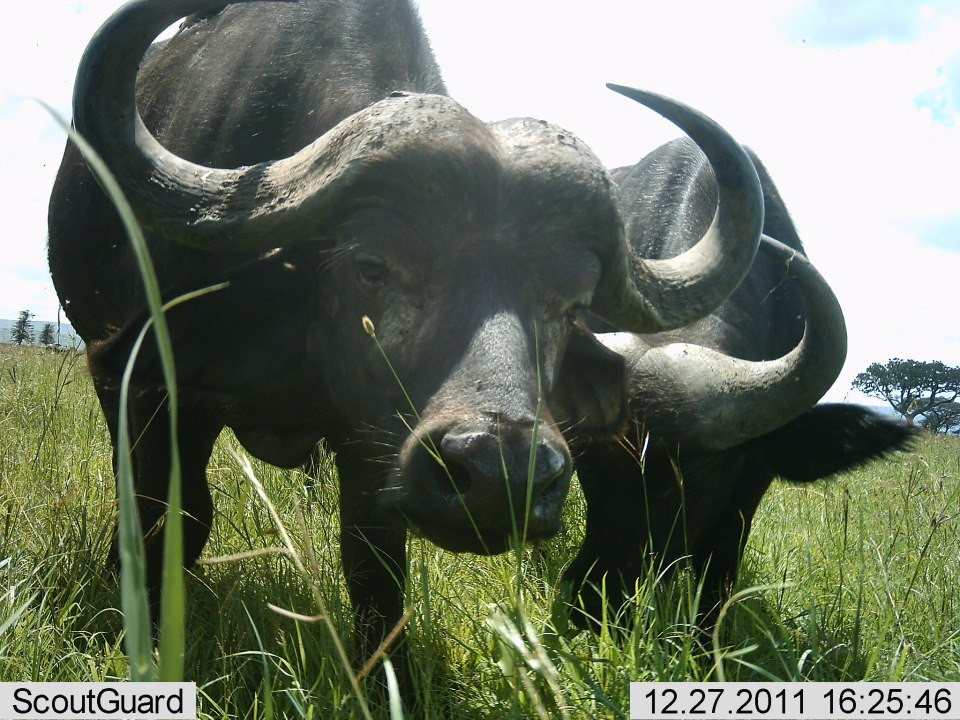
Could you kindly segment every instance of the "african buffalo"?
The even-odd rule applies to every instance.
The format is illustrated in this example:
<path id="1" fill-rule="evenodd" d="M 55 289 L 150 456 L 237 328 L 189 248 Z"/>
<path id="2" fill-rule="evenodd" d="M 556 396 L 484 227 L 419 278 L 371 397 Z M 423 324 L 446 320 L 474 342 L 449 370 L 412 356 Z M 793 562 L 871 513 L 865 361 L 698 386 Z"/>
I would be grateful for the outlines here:
<path id="1" fill-rule="evenodd" d="M 341 554 L 363 648 L 370 648 L 401 615 L 407 528 L 450 550 L 490 553 L 556 533 L 573 468 L 569 442 L 579 447 L 578 467 L 589 502 L 587 540 L 569 573 L 590 605 L 590 582 L 609 569 L 630 578 L 650 547 L 661 550 L 659 528 L 644 526 L 645 494 L 675 498 L 667 458 L 679 445 L 686 481 L 716 470 L 697 497 L 711 512 L 686 540 L 701 554 L 738 552 L 753 507 L 772 476 L 790 468 L 776 460 L 816 454 L 791 445 L 819 411 L 836 427 L 813 428 L 839 457 L 812 474 L 838 469 L 898 443 L 896 431 L 872 432 L 834 411 L 809 410 L 835 378 L 844 354 L 842 318 L 829 290 L 802 255 L 760 232 L 800 249 L 774 188 L 742 148 L 710 120 L 677 102 L 622 87 L 618 90 L 671 119 L 693 139 L 661 150 L 635 168 L 610 175 L 579 139 L 547 122 L 520 118 L 486 125 L 449 98 L 413 7 L 399 0 L 314 0 L 224 5 L 224 0 L 134 0 L 115 14 L 92 40 L 77 71 L 73 123 L 112 167 L 144 226 L 165 298 L 227 282 L 226 287 L 169 310 L 168 320 L 177 359 L 186 564 L 200 556 L 214 513 L 204 473 L 215 439 L 228 426 L 251 454 L 282 467 L 302 464 L 322 437 L 335 452 L 341 487 Z M 87 345 L 91 374 L 114 441 L 117 436 L 119 378 L 145 317 L 143 292 L 121 224 L 78 151 L 68 144 L 49 206 L 49 263 L 61 303 Z M 155 419 L 166 400 L 155 347 L 147 344 L 137 362 L 130 411 L 139 509 L 146 534 L 148 583 L 156 600 L 169 461 L 167 423 Z M 658 437 L 642 478 L 632 456 L 620 453 L 628 407 L 634 422 L 647 422 Z M 175 37 L 150 45 L 165 26 L 189 15 Z"/>
<path id="2" fill-rule="evenodd" d="M 908 426 L 854 405 L 815 405 L 844 364 L 847 337 L 842 313 L 830 288 L 805 257 L 799 237 L 775 185 L 757 157 L 750 153 L 761 183 L 765 210 L 761 250 L 748 276 L 717 310 L 683 327 L 664 333 L 624 333 L 595 317 L 591 323 L 599 341 L 625 359 L 631 420 L 630 429 L 615 441 L 591 442 L 578 447 L 576 468 L 587 503 L 586 541 L 563 576 L 572 583 L 579 610 L 572 617 L 581 626 L 594 626 L 603 615 L 603 591 L 610 611 L 616 611 L 653 562 L 657 572 L 673 571 L 684 560 L 702 581 L 701 618 L 708 627 L 736 576 L 754 514 L 774 477 L 804 484 L 849 469 L 909 445 L 914 433 Z M 635 253 L 645 257 L 671 257 L 689 249 L 689 238 L 709 226 L 716 189 L 712 171 L 694 144 L 680 139 L 659 148 L 634 166 L 614 169 L 628 239 Z"/>

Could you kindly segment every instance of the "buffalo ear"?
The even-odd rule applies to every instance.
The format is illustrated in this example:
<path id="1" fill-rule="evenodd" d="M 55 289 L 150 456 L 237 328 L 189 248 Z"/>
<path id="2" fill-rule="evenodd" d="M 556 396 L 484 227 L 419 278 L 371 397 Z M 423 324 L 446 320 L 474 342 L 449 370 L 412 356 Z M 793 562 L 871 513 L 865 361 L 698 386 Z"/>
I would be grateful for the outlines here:
<path id="1" fill-rule="evenodd" d="M 628 415 L 625 366 L 623 357 L 607 348 L 597 340 L 592 332 L 577 323 L 573 329 L 560 365 L 558 375 L 549 404 L 554 418 L 576 438 L 611 437 L 619 434 L 626 422 Z"/>

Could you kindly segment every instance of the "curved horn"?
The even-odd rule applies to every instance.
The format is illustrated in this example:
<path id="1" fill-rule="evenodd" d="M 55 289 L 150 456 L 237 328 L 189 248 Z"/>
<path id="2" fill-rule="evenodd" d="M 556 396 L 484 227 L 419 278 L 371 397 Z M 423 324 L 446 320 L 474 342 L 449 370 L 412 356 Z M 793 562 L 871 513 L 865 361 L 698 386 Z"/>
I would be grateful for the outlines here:
<path id="1" fill-rule="evenodd" d="M 786 266 L 788 276 L 796 283 L 805 305 L 805 329 L 799 344 L 781 358 L 768 361 L 750 361 L 734 358 L 701 346 L 679 343 L 650 347 L 639 337 L 626 332 L 597 335 L 606 346 L 625 357 L 633 415 L 643 420 L 660 436 L 676 442 L 689 449 L 718 450 L 732 447 L 782 426 L 813 406 L 831 386 L 842 369 L 846 354 L 846 328 L 838 300 L 820 274 L 802 254 L 776 240 L 763 235 L 761 249 Z"/>
<path id="2" fill-rule="evenodd" d="M 451 100 L 442 96 L 396 94 L 351 116 L 294 155 L 285 159 L 229 169 L 210 168 L 187 161 L 164 148 L 144 125 L 136 107 L 136 79 L 140 61 L 154 38 L 174 21 L 189 14 L 225 6 L 224 0 L 134 0 L 117 11 L 99 30 L 86 49 L 79 68 L 74 93 L 74 126 L 105 159 L 131 200 L 141 222 L 174 241 L 208 249 L 260 251 L 291 243 L 317 239 L 317 227 L 334 210 L 341 207 L 345 195 L 361 179 L 382 174 L 384 163 L 393 162 L 414 144 L 427 162 L 431 154 L 465 153 L 486 141 L 482 124 Z"/>
<path id="3" fill-rule="evenodd" d="M 743 148 L 717 124 L 699 112 L 681 103 L 656 94 L 608 83 L 610 88 L 654 110 L 681 128 L 703 151 L 712 166 L 718 187 L 718 206 L 710 227 L 695 245 L 677 257 L 665 260 L 638 258 L 626 242 L 619 243 L 616 256 L 606 260 L 605 275 L 598 286 L 591 309 L 617 327 L 639 333 L 652 333 L 681 327 L 712 312 L 737 288 L 751 267 L 756 253 L 763 224 L 763 196 L 755 168 Z"/>

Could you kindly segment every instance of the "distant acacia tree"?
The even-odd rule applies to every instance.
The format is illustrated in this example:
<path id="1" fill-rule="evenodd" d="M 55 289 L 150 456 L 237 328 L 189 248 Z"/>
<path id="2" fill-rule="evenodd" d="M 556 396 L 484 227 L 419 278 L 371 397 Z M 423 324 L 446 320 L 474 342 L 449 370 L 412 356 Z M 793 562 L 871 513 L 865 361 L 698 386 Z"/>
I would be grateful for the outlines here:
<path id="1" fill-rule="evenodd" d="M 55 334 L 55 329 L 52 323 L 46 323 L 41 330 L 39 337 L 39 343 L 44 346 L 55 344 L 56 339 Z"/>
<path id="2" fill-rule="evenodd" d="M 32 324 L 30 320 L 32 315 L 27 309 L 19 312 L 18 318 L 15 322 L 10 335 L 11 342 L 19 345 L 25 342 L 32 344 L 34 340 L 34 334 Z"/>
<path id="3" fill-rule="evenodd" d="M 938 407 L 925 413 L 920 422 L 921 425 L 934 433 L 949 433 L 960 434 L 960 402 L 955 402 L 948 405 Z"/>
<path id="4" fill-rule="evenodd" d="M 960 367 L 950 367 L 939 361 L 925 362 L 893 358 L 884 365 L 873 363 L 853 380 L 853 387 L 870 396 L 885 400 L 910 423 L 914 423 L 918 417 L 926 418 L 926 425 L 939 432 L 942 425 L 941 418 L 946 421 L 960 394 Z"/>

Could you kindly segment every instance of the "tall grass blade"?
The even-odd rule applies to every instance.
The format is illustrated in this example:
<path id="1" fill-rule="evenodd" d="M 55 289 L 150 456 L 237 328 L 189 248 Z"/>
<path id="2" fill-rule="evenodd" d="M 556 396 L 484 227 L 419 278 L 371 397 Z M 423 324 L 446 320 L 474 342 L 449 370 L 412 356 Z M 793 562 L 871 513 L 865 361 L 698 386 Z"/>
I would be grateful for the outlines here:
<path id="1" fill-rule="evenodd" d="M 160 625 L 158 677 L 165 681 L 178 681 L 183 675 L 184 635 L 184 600 L 181 477 L 178 441 L 176 377 L 171 340 L 163 310 L 160 288 L 145 239 L 132 209 L 111 172 L 93 148 L 50 107 L 43 105 L 67 132 L 70 139 L 79 149 L 121 217 L 142 277 L 168 395 L 170 446 L 170 476 L 167 512 L 164 529 L 163 586 Z M 136 353 L 128 360 L 121 397 L 121 416 L 118 445 L 118 491 L 121 495 L 120 532 L 121 581 L 125 615 L 132 613 L 126 627 L 132 674 L 151 673 L 149 660 L 151 645 L 143 546 L 134 499 L 129 437 L 126 413 L 128 388 Z M 129 573 L 125 568 L 124 560 L 130 565 Z"/>
<path id="2" fill-rule="evenodd" d="M 244 605 L 244 610 L 250 623 L 251 628 L 257 643 L 260 649 L 260 655 L 262 667 L 262 681 L 261 688 L 262 692 L 263 710 L 261 716 L 264 720 L 271 720 L 274 716 L 273 696 L 274 692 L 272 677 L 268 655 L 264 647 L 261 636 L 256 624 L 251 616 L 248 608 Z"/>
<path id="3" fill-rule="evenodd" d="M 403 720 L 403 715 L 401 695 L 395 671 L 389 658 L 383 657 L 383 663 L 386 676 L 389 708 L 390 716 L 391 720 Z"/>
<path id="4" fill-rule="evenodd" d="M 38 590 L 21 606 L 12 613 L 0 626 L 0 638 L 6 633 L 8 629 L 15 625 L 23 613 L 29 609 L 40 593 Z"/>
<path id="5" fill-rule="evenodd" d="M 136 503 L 130 447 L 129 426 L 127 415 L 129 382 L 133 364 L 128 362 L 121 385 L 117 456 L 118 544 L 120 563 L 121 604 L 124 613 L 125 645 L 129 662 L 130 679 L 134 681 L 153 681 L 156 676 L 156 669 L 153 664 L 151 631 L 152 627 L 148 600 L 143 535 Z M 135 344 L 131 355 L 135 358 L 146 332 L 145 326 Z"/>

